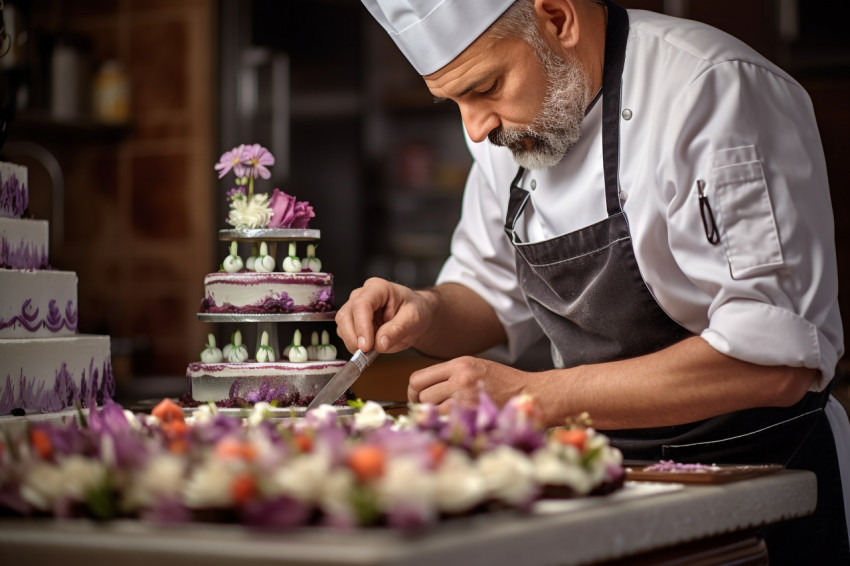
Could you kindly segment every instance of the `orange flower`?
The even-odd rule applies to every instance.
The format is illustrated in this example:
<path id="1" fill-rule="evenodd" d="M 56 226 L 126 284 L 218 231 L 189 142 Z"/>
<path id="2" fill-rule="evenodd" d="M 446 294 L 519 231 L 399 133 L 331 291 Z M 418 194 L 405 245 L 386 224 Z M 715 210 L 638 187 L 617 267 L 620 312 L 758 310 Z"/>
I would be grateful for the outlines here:
<path id="1" fill-rule="evenodd" d="M 574 446 L 580 450 L 583 450 L 587 437 L 587 433 L 585 429 L 566 429 L 560 428 L 554 430 L 553 435 L 554 439 L 562 444 Z"/>
<path id="2" fill-rule="evenodd" d="M 312 451 L 313 447 L 313 438 L 309 435 L 305 433 L 296 433 L 293 437 L 293 443 L 300 453 L 308 453 Z"/>
<path id="3" fill-rule="evenodd" d="M 359 445 L 350 450 L 347 460 L 348 465 L 362 484 L 383 476 L 386 456 L 385 453 L 381 448 L 371 445 Z"/>
<path id="4" fill-rule="evenodd" d="M 439 467 L 443 460 L 445 456 L 447 448 L 445 444 L 440 442 L 435 442 L 430 444 L 428 450 L 432 465 L 435 468 Z"/>
<path id="5" fill-rule="evenodd" d="M 49 437 L 45 431 L 37 429 L 30 431 L 30 439 L 33 447 L 42 459 L 49 459 L 52 455 L 52 444 Z"/>
<path id="6" fill-rule="evenodd" d="M 237 459 L 249 462 L 255 460 L 257 453 L 256 449 L 252 444 L 233 438 L 224 438 L 217 443 L 215 447 L 215 453 L 219 458 L 226 459 Z"/>
<path id="7" fill-rule="evenodd" d="M 152 415 L 164 423 L 175 421 L 184 422 L 184 415 L 182 409 L 168 398 L 164 398 L 160 403 L 156 405 L 152 411 Z"/>
<path id="8" fill-rule="evenodd" d="M 230 488 L 231 496 L 234 502 L 238 505 L 243 504 L 256 496 L 257 492 L 257 485 L 255 479 L 251 476 L 247 474 L 240 474 L 233 479 Z"/>

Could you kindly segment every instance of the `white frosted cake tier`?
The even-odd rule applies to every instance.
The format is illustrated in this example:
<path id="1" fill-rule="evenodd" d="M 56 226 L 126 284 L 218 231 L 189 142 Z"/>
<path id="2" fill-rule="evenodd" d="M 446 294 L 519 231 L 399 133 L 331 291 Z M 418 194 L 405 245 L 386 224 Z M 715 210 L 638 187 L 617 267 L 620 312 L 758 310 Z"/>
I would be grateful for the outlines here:
<path id="1" fill-rule="evenodd" d="M 78 279 L 75 272 L 46 270 L 20 270 L 0 269 L 0 338 L 21 338 L 74 336 L 77 332 L 78 316 L 77 287 Z"/>
<path id="2" fill-rule="evenodd" d="M 49 223 L 44 220 L 21 219 L 0 217 L 0 268 L 21 269 L 43 269 L 48 266 L 49 248 Z"/>
<path id="3" fill-rule="evenodd" d="M 84 408 L 93 400 L 98 403 L 114 394 L 115 383 L 110 360 L 110 340 L 108 336 L 79 335 L 65 338 L 0 339 L 0 378 L 2 385 L 0 396 L 0 415 L 10 414 L 15 409 L 31 413 L 57 412 L 68 407 L 74 407 L 78 399 Z"/>
<path id="4" fill-rule="evenodd" d="M 11 218 L 21 218 L 28 207 L 28 171 L 26 167 L 6 162 L 0 162 L 0 217 Z"/>
<path id="5" fill-rule="evenodd" d="M 187 373 L 192 398 L 199 402 L 235 400 L 242 400 L 254 403 L 260 401 L 278 401 L 278 406 L 306 405 L 347 362 L 343 360 L 327 361 L 252 363 L 225 363 L 207 364 L 199 362 L 192 363 L 188 366 Z"/>
<path id="6" fill-rule="evenodd" d="M 206 275 L 204 282 L 205 291 L 200 313 L 233 313 L 238 314 L 323 312 L 334 310 L 333 277 L 330 273 L 312 272 L 289 273 L 283 272 L 262 273 L 250 272 L 229 273 L 221 272 Z"/>

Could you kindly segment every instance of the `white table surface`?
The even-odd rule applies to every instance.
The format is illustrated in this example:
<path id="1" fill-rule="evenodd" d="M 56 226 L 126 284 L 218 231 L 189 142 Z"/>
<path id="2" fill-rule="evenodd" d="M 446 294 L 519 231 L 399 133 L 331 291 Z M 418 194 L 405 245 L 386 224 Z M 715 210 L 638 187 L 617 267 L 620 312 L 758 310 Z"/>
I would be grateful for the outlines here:
<path id="1" fill-rule="evenodd" d="M 0 565 L 54 564 L 95 566 L 236 565 L 367 565 L 432 566 L 567 565 L 595 563 L 811 514 L 816 504 L 816 477 L 806 471 L 784 471 L 766 476 L 727 484 L 701 485 L 627 483 L 625 490 L 609 496 L 582 500 L 540 502 L 531 514 L 499 513 L 452 520 L 419 533 L 405 534 L 383 529 L 348 531 L 312 528 L 282 533 L 255 532 L 235 525 L 186 525 L 159 528 L 133 520 L 112 522 L 0 520 Z"/>

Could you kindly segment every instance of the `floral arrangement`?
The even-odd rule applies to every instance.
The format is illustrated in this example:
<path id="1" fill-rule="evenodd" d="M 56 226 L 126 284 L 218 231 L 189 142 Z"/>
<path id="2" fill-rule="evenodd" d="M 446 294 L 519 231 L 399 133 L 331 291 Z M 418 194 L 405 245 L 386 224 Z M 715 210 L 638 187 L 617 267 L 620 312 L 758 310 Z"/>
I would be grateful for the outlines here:
<path id="1" fill-rule="evenodd" d="M 279 228 L 289 228 L 302 229 L 307 227 L 310 218 L 315 216 L 313 209 L 306 200 L 299 202 L 293 197 L 275 188 L 271 197 L 266 193 L 254 193 L 254 181 L 258 178 L 269 179 L 271 175 L 269 168 L 275 164 L 275 157 L 265 148 L 258 144 L 244 144 L 222 154 L 214 169 L 218 171 L 220 180 L 232 171 L 236 178 L 236 186 L 227 192 L 227 199 L 230 203 L 230 211 L 226 222 L 238 229 Z"/>
<path id="2" fill-rule="evenodd" d="M 590 427 L 579 423 L 544 431 L 531 397 L 516 397 L 499 410 L 483 393 L 476 409 L 455 408 L 445 417 L 432 405 L 411 405 L 408 413 L 397 418 L 388 417 L 379 403 L 363 402 L 353 418 L 341 417 L 328 405 L 308 412 L 303 419 L 269 419 L 269 404 L 259 403 L 246 420 L 218 414 L 214 406 L 201 407 L 186 419 L 182 410 L 166 399 L 148 415 L 130 413 L 111 401 L 69 425 L 31 424 L 25 437 L 0 443 L 0 512 L 31 516 L 114 518 L 135 517 L 158 522 L 229 521 L 257 527 L 282 529 L 314 524 L 342 527 L 382 525 L 404 529 L 426 526 L 444 518 L 495 509 L 528 510 L 534 501 L 553 492 L 562 497 L 612 492 L 623 484 L 622 455 Z"/>

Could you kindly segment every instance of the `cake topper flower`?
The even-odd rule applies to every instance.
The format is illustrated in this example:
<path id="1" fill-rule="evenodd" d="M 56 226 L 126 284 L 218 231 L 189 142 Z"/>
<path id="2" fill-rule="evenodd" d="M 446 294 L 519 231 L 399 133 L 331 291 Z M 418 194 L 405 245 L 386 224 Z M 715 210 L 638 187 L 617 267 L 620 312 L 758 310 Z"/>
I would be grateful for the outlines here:
<path id="1" fill-rule="evenodd" d="M 275 158 L 269 150 L 259 144 L 246 145 L 242 144 L 222 154 L 214 169 L 218 172 L 219 180 L 231 172 L 236 176 L 235 187 L 228 191 L 227 198 L 231 208 L 227 222 L 238 229 L 279 228 L 290 228 L 305 229 L 310 219 L 316 215 L 307 201 L 299 202 L 293 197 L 275 188 L 270 199 L 269 194 L 254 193 L 254 180 L 258 178 L 271 179 L 269 168 L 275 164 Z"/>

